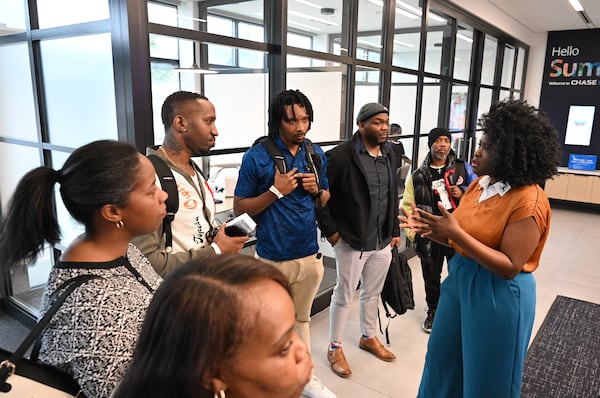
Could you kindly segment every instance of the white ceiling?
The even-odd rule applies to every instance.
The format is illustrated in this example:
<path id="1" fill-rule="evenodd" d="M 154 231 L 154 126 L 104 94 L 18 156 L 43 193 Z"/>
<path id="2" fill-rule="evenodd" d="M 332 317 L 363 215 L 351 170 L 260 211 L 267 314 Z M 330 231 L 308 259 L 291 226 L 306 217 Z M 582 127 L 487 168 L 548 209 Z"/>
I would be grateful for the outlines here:
<path id="1" fill-rule="evenodd" d="M 585 12 L 591 21 L 591 24 L 586 24 L 580 15 L 573 9 L 568 0 L 488 0 L 488 1 L 531 30 L 535 32 L 539 32 L 582 29 L 591 28 L 600 28 L 600 0 L 580 0 L 581 5 L 584 7 Z"/>

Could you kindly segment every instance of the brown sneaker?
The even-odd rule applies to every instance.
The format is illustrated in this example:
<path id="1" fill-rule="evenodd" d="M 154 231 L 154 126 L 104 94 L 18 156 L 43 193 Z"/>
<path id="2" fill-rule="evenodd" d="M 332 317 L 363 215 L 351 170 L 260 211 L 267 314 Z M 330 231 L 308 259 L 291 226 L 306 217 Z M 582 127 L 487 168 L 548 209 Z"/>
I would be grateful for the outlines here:
<path id="1" fill-rule="evenodd" d="M 386 349 L 384 345 L 375 337 L 367 339 L 361 336 L 358 347 L 371 353 L 379 359 L 385 361 L 389 362 L 395 360 L 396 356 L 390 351 Z"/>
<path id="2" fill-rule="evenodd" d="M 344 354 L 341 348 L 337 348 L 333 350 L 328 349 L 327 356 L 331 366 L 332 371 L 337 375 L 341 377 L 349 377 L 352 373 Z"/>

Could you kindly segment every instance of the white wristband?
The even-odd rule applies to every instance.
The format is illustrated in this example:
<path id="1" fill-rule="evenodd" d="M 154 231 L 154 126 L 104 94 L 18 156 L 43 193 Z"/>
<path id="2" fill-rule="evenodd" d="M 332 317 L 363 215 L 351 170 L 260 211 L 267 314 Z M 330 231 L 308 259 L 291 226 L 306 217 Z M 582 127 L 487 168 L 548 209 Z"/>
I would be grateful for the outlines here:
<path id="1" fill-rule="evenodd" d="M 283 197 L 284 195 L 273 185 L 271 185 L 269 189 L 270 192 L 274 194 L 277 198 L 278 199 L 284 198 Z"/>
<path id="2" fill-rule="evenodd" d="M 213 242 L 210 245 L 213 249 L 216 255 L 218 255 L 222 254 L 220 248 L 217 243 Z"/>

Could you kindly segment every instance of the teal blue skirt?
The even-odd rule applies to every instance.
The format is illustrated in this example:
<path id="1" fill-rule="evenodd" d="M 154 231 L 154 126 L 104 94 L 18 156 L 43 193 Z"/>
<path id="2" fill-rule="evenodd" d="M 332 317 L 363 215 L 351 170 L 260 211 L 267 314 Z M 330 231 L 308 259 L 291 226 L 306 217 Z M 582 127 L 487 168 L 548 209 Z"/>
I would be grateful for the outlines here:
<path id="1" fill-rule="evenodd" d="M 536 304 L 536 284 L 533 274 L 522 272 L 512 279 L 506 280 L 492 273 L 473 260 L 456 253 L 448 264 L 449 273 L 441 286 L 441 294 L 431 333 L 429 339 L 425 365 L 417 398 L 520 398 L 523 365 L 532 331 Z"/>

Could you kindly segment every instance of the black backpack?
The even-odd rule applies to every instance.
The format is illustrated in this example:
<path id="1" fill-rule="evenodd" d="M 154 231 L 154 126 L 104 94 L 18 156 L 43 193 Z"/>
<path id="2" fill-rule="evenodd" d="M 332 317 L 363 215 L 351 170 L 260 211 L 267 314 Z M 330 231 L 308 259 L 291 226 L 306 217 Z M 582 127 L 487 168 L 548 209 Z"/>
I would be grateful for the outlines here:
<path id="1" fill-rule="evenodd" d="M 168 253 L 172 251 L 172 233 L 171 224 L 178 210 L 179 204 L 179 196 L 175 178 L 171 170 L 162 158 L 156 155 L 151 154 L 146 156 L 153 165 L 156 173 L 159 178 L 162 190 L 168 193 L 168 197 L 165 203 L 166 207 L 166 215 L 163 220 L 163 234 L 165 234 L 165 249 Z"/>
<path id="2" fill-rule="evenodd" d="M 415 305 L 414 301 L 412 281 L 412 273 L 405 254 L 399 252 L 397 247 L 392 248 L 392 259 L 390 265 L 381 294 L 382 303 L 388 319 L 388 324 L 385 329 L 386 343 L 390 345 L 389 333 L 388 329 L 390 320 L 395 317 L 403 314 L 409 309 L 414 309 Z M 381 329 L 381 321 L 379 324 Z"/>

